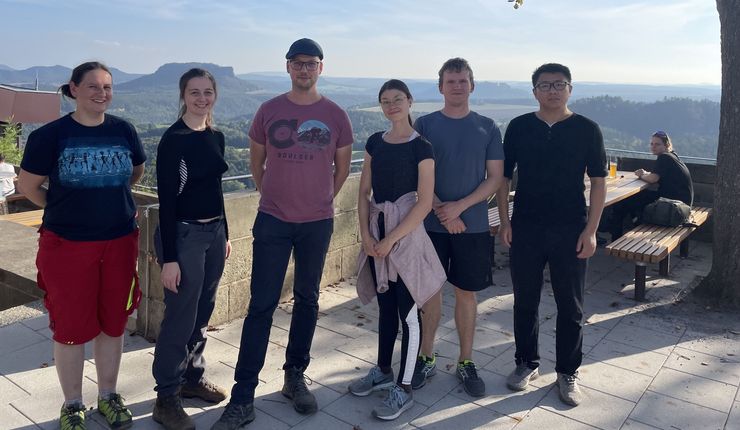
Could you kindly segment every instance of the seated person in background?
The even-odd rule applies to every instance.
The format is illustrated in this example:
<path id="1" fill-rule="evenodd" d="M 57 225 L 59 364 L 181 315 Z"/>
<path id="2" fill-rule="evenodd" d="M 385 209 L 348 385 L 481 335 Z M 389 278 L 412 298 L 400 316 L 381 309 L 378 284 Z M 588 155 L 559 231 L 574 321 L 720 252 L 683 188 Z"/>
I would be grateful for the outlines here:
<path id="1" fill-rule="evenodd" d="M 16 176 L 15 171 L 12 165 L 5 162 L 5 156 L 0 152 L 0 197 L 4 197 L 13 194 L 15 191 L 14 179 Z"/>
<path id="2" fill-rule="evenodd" d="M 640 168 L 635 171 L 635 175 L 646 182 L 659 185 L 656 190 L 647 189 L 613 206 L 610 232 L 614 241 L 623 234 L 624 220 L 625 216 L 629 214 L 639 216 L 645 206 L 655 201 L 660 197 L 682 201 L 691 207 L 693 200 L 693 186 L 690 173 L 687 167 L 674 151 L 670 138 L 664 131 L 656 131 L 651 137 L 651 152 L 657 156 L 653 173 Z"/>

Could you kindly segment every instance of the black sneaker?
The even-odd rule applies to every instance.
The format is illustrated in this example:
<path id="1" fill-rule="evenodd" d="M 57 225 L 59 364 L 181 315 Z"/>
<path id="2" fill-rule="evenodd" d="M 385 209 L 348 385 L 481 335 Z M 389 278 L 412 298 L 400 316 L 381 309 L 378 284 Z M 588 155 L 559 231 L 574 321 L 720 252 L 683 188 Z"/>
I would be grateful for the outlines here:
<path id="1" fill-rule="evenodd" d="M 426 380 L 436 374 L 436 356 L 432 356 L 430 359 L 420 356 L 417 359 L 411 383 L 413 391 L 422 388 L 426 384 Z"/>
<path id="2" fill-rule="evenodd" d="M 281 391 L 284 396 L 292 400 L 294 408 L 298 413 L 307 415 L 315 413 L 318 409 L 316 400 L 313 394 L 307 388 L 306 380 L 308 379 L 308 384 L 313 383 L 310 379 L 304 376 L 303 370 L 296 368 L 290 368 L 285 370 L 284 385 Z"/>
<path id="3" fill-rule="evenodd" d="M 245 404 L 241 404 L 229 402 L 226 406 L 224 411 L 218 421 L 213 424 L 210 430 L 236 430 L 254 421 L 255 415 L 253 402 Z"/>
<path id="4" fill-rule="evenodd" d="M 456 373 L 459 379 L 462 381 L 464 389 L 470 396 L 477 397 L 481 397 L 485 395 L 485 382 L 477 375 L 477 371 L 474 363 L 470 360 L 466 360 L 458 363 Z"/>

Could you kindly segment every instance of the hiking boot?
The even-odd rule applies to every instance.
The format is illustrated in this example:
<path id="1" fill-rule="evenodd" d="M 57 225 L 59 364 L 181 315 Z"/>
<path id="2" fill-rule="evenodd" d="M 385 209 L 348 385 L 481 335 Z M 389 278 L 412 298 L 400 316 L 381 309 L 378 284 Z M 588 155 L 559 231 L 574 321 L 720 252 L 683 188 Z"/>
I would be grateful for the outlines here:
<path id="1" fill-rule="evenodd" d="M 236 430 L 254 421 L 255 417 L 253 402 L 245 404 L 241 404 L 229 402 L 219 420 L 212 425 L 211 430 Z"/>
<path id="2" fill-rule="evenodd" d="M 185 383 L 181 389 L 181 396 L 184 398 L 199 398 L 207 402 L 216 404 L 221 402 L 226 399 L 228 394 L 225 389 L 213 383 L 205 378 L 202 378 L 199 382 L 191 384 L 192 383 Z"/>
<path id="3" fill-rule="evenodd" d="M 578 373 L 571 375 L 563 373 L 558 373 L 556 384 L 558 387 L 558 393 L 562 402 L 572 406 L 578 406 L 581 402 L 583 398 L 583 395 L 577 383 Z"/>
<path id="4" fill-rule="evenodd" d="M 192 420 L 183 409 L 181 399 L 179 393 L 174 395 L 164 396 L 158 396 L 154 408 L 152 417 L 154 421 L 158 423 L 168 430 L 195 430 L 195 425 Z"/>
<path id="5" fill-rule="evenodd" d="M 281 391 L 284 396 L 292 400 L 294 408 L 299 414 L 314 414 L 317 410 L 317 403 L 315 397 L 308 389 L 306 383 L 307 378 L 309 386 L 312 382 L 310 379 L 304 376 L 303 370 L 296 368 L 290 368 L 285 370 L 284 385 Z"/>
<path id="6" fill-rule="evenodd" d="M 121 430 L 130 428 L 133 424 L 132 414 L 128 408 L 124 405 L 122 397 L 117 392 L 109 395 L 107 399 L 98 399 L 98 408 L 99 412 L 106 420 L 111 429 Z"/>
<path id="7" fill-rule="evenodd" d="M 393 371 L 385 375 L 378 366 L 374 366 L 366 376 L 360 378 L 349 385 L 349 391 L 356 396 L 366 396 L 375 391 L 389 388 L 395 385 Z"/>
<path id="8" fill-rule="evenodd" d="M 477 397 L 481 397 L 485 395 L 485 382 L 477 375 L 477 371 L 474 363 L 470 360 L 466 360 L 458 363 L 456 373 L 458 378 L 462 381 L 464 389 L 470 396 Z"/>
<path id="9" fill-rule="evenodd" d="M 538 378 L 539 376 L 538 368 L 531 369 L 525 362 L 517 365 L 515 369 L 508 375 L 506 382 L 508 388 L 515 391 L 522 391 L 526 389 L 530 381 Z"/>
<path id="10" fill-rule="evenodd" d="M 62 406 L 60 413 L 60 430 L 86 430 L 85 421 L 85 406 L 80 404 L 74 404 L 69 406 Z"/>
<path id="11" fill-rule="evenodd" d="M 394 384 L 389 391 L 387 398 L 384 400 L 383 404 L 373 409 L 373 415 L 377 418 L 383 420 L 391 420 L 395 419 L 405 411 L 413 406 L 413 396 L 411 392 L 406 392 L 403 388 L 398 385 Z"/>
<path id="12" fill-rule="evenodd" d="M 426 384 L 426 380 L 436 374 L 436 356 L 432 356 L 431 358 L 426 358 L 420 355 L 417 359 L 411 383 L 413 391 L 422 388 Z"/>

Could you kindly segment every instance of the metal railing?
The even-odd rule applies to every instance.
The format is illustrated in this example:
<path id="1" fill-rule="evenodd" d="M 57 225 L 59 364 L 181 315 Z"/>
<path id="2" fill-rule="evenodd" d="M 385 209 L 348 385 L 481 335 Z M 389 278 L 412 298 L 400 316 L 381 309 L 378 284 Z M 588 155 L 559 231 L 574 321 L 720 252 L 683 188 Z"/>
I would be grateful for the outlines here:
<path id="1" fill-rule="evenodd" d="M 623 155 L 638 156 L 634 158 L 652 158 L 656 156 L 649 152 L 644 152 L 638 151 L 617 149 L 611 148 L 606 148 L 607 155 Z M 680 158 L 685 161 L 692 161 L 696 162 L 700 164 L 711 164 L 716 165 L 716 158 L 709 158 L 689 156 L 680 155 Z"/>

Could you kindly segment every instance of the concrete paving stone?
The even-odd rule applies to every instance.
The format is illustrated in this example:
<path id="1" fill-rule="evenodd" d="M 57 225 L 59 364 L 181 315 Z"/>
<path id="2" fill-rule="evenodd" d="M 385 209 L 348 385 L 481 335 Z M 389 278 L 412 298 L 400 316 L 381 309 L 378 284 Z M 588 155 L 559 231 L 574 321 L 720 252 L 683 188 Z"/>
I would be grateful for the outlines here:
<path id="1" fill-rule="evenodd" d="M 322 291 L 332 292 L 343 296 L 349 299 L 353 299 L 357 298 L 356 285 L 356 278 L 353 277 L 343 282 L 340 282 L 320 287 Z"/>
<path id="2" fill-rule="evenodd" d="M 37 333 L 33 330 L 20 323 L 14 323 L 3 327 L 2 326 L 3 340 L 0 344 L 0 356 L 6 355 L 13 352 L 41 342 L 48 342 L 47 338 Z"/>
<path id="3" fill-rule="evenodd" d="M 63 396 L 56 377 L 54 379 L 55 387 L 33 392 L 32 396 L 22 398 L 11 402 L 10 405 L 44 429 L 58 429 L 58 422 L 60 410 L 63 403 Z M 92 407 L 97 407 L 97 385 L 88 379 L 83 377 L 82 387 L 83 399 L 88 409 Z M 90 412 L 86 413 L 89 417 Z"/>
<path id="4" fill-rule="evenodd" d="M 604 430 L 620 429 L 634 407 L 635 403 L 581 385 L 584 399 L 579 406 L 573 407 L 564 404 L 559 398 L 558 390 L 555 386 L 540 403 L 539 406 L 550 411 Z"/>
<path id="5" fill-rule="evenodd" d="M 134 397 L 149 391 L 153 391 L 155 383 L 151 370 L 152 369 L 153 355 L 145 350 L 144 352 L 138 352 L 124 353 L 121 362 L 117 386 L 118 392 L 125 398 Z M 97 384 L 97 374 L 94 362 L 89 362 L 90 365 L 85 368 L 84 376 Z"/>
<path id="6" fill-rule="evenodd" d="M 740 361 L 740 335 L 735 334 L 728 332 L 710 334 L 689 329 L 682 338 L 678 346 L 687 349 L 736 361 Z"/>
<path id="7" fill-rule="evenodd" d="M 355 339 L 340 333 L 318 326 L 315 329 L 310 352 L 312 358 L 318 359 L 344 345 L 358 343 Z M 377 333 L 373 332 L 367 334 L 375 337 L 377 345 Z M 285 343 L 283 346 L 287 347 L 287 335 L 284 339 Z"/>
<path id="8" fill-rule="evenodd" d="M 454 375 L 456 371 L 456 367 L 460 352 L 459 345 L 453 343 L 445 340 L 440 340 L 434 344 L 434 351 L 437 356 L 437 370 L 443 372 Z M 472 360 L 479 367 L 485 367 L 493 358 L 493 357 L 474 349 Z"/>
<path id="9" fill-rule="evenodd" d="M 627 419 L 621 429 L 622 430 L 655 430 L 659 428 L 657 428 L 631 419 Z"/>
<path id="10" fill-rule="evenodd" d="M 548 387 L 554 384 L 557 378 L 557 374 L 555 370 L 556 365 L 555 361 L 553 361 L 546 359 L 541 359 L 538 369 L 540 376 L 535 380 L 530 382 L 530 386 L 540 388 Z M 503 376 L 507 376 L 515 367 L 513 363 L 511 365 L 511 370 Z"/>
<path id="11" fill-rule="evenodd" d="M 283 375 L 282 367 L 285 362 L 285 348 L 272 343 L 268 343 L 268 347 L 265 358 L 264 365 L 259 376 L 260 381 L 268 382 Z M 223 351 L 220 354 L 213 350 L 214 355 L 219 361 L 235 370 L 238 357 L 238 349 L 234 349 L 230 344 L 226 344 Z M 207 353 L 210 348 L 206 348 Z"/>
<path id="12" fill-rule="evenodd" d="M 681 337 L 644 328 L 640 328 L 626 325 L 618 325 L 605 336 L 606 339 L 626 344 L 665 355 L 669 355 Z"/>
<path id="13" fill-rule="evenodd" d="M 544 397 L 547 393 L 550 387 L 537 388 L 538 387 L 532 387 L 526 390 L 516 392 L 511 390 L 506 387 L 506 377 L 484 370 L 479 370 L 479 376 L 486 382 L 486 396 L 479 398 L 471 398 L 462 388 L 460 384 L 457 389 L 452 390 L 451 394 L 464 400 L 469 401 L 503 415 L 507 415 L 520 422 L 529 411 L 535 407 Z"/>
<path id="14" fill-rule="evenodd" d="M 495 358 L 482 368 L 488 371 L 501 375 L 507 375 L 514 368 L 515 358 L 515 346 L 513 345 L 505 350 Z"/>
<path id="15" fill-rule="evenodd" d="M 583 347 L 592 347 L 599 343 L 608 333 L 609 329 L 597 324 L 586 324 L 584 323 L 582 327 L 583 333 Z M 552 318 L 546 319 L 540 324 L 540 333 L 547 334 L 555 337 L 556 331 L 557 317 L 553 316 Z"/>
<path id="16" fill-rule="evenodd" d="M 483 327 L 488 329 L 510 334 L 513 335 L 513 312 L 503 311 L 495 309 L 478 315 L 477 322 L 477 327 Z"/>
<path id="17" fill-rule="evenodd" d="M 38 316 L 20 321 L 21 324 L 31 329 L 31 330 L 38 331 L 49 327 L 49 321 L 48 314 L 43 314 Z"/>
<path id="18" fill-rule="evenodd" d="M 317 325 L 324 328 L 349 337 L 356 338 L 373 331 L 377 333 L 377 316 L 369 315 L 362 312 L 353 311 L 348 309 L 339 309 L 318 319 Z"/>
<path id="19" fill-rule="evenodd" d="M 637 402 L 652 381 L 651 377 L 604 363 L 586 359 L 583 364 L 579 369 L 579 373 L 580 383 L 584 386 L 598 390 L 633 402 Z"/>
<path id="20" fill-rule="evenodd" d="M 554 429 L 583 430 L 597 430 L 597 428 L 547 410 L 540 407 L 537 407 L 524 417 L 515 428 L 515 430 L 531 430 Z"/>
<path id="21" fill-rule="evenodd" d="M 309 417 L 304 421 L 292 428 L 296 430 L 313 430 L 317 429 L 328 430 L 346 430 L 350 428 L 349 424 L 321 411 Z"/>
<path id="22" fill-rule="evenodd" d="M 511 429 L 519 422 L 512 418 L 481 407 L 474 403 L 452 396 L 447 396 L 429 408 L 418 417 L 409 423 L 415 426 L 427 430 L 441 429 L 439 430 L 456 429 Z"/>
<path id="23" fill-rule="evenodd" d="M 123 336 L 124 348 L 124 352 L 131 352 L 145 350 L 153 350 L 155 346 L 155 342 L 149 340 L 140 335 L 133 333 L 126 332 Z"/>
<path id="24" fill-rule="evenodd" d="M 305 373 L 315 382 L 332 389 L 339 393 L 343 394 L 347 392 L 350 383 L 369 369 L 374 364 L 335 350 L 334 352 L 325 355 L 322 359 L 313 361 Z"/>
<path id="25" fill-rule="evenodd" d="M 14 383 L 9 379 L 3 376 L 0 376 L 0 405 L 8 403 L 16 399 L 26 397 L 30 395 L 30 393 L 24 390 Z"/>
<path id="26" fill-rule="evenodd" d="M 414 405 L 395 420 L 391 421 L 386 421 L 380 420 L 372 416 L 372 411 L 374 407 L 381 405 L 387 396 L 388 390 L 382 390 L 365 397 L 360 397 L 347 393 L 326 407 L 322 409 L 322 411 L 350 425 L 343 428 L 350 429 L 374 430 L 393 429 L 403 429 L 410 428 L 408 422 L 414 419 L 428 408 L 417 401 L 415 392 Z"/>
<path id="27" fill-rule="evenodd" d="M 280 380 L 274 380 L 266 384 L 262 384 L 258 386 L 255 392 L 255 397 L 254 406 L 258 409 L 257 414 L 263 413 L 269 415 L 290 426 L 294 426 L 309 418 L 295 411 L 290 400 L 283 396 L 281 392 L 283 382 L 281 378 Z M 326 386 L 314 381 L 308 386 L 310 391 L 315 395 L 319 409 L 323 409 L 338 399 L 342 394 Z"/>
<path id="28" fill-rule="evenodd" d="M 493 357 L 497 356 L 510 347 L 514 342 L 513 334 L 493 330 L 480 326 L 475 329 L 474 338 L 474 349 Z M 459 339 L 458 334 L 455 330 L 442 337 L 442 339 L 449 342 L 458 344 Z"/>
<path id="29" fill-rule="evenodd" d="M 257 411 L 255 421 L 245 428 L 251 430 L 284 430 L 291 429 L 289 425 L 278 420 L 268 414 Z M 225 401 L 217 407 L 206 411 L 193 418 L 197 429 L 210 429 L 213 424 L 220 418 L 224 411 Z M 160 430 L 163 428 L 157 424 L 156 430 Z"/>
<path id="30" fill-rule="evenodd" d="M 687 349 L 676 347 L 663 366 L 694 375 L 738 386 L 740 383 L 740 362 L 730 360 L 727 358 L 710 355 Z"/>
<path id="31" fill-rule="evenodd" d="M 659 353 L 653 352 L 615 341 L 604 339 L 587 354 L 589 358 L 649 376 L 655 376 L 659 371 L 666 360 L 668 356 Z"/>
<path id="32" fill-rule="evenodd" d="M 31 420 L 30 420 L 13 407 L 4 402 L 0 402 L 0 425 L 0 429 L 8 429 L 29 430 L 37 428 Z"/>
<path id="33" fill-rule="evenodd" d="M 336 347 L 336 350 L 357 358 L 372 364 L 370 366 L 376 364 L 378 359 L 378 334 L 374 333 L 369 333 L 358 338 L 353 341 L 345 343 Z M 396 341 L 394 345 L 393 356 L 393 363 L 399 362 L 401 358 L 401 342 Z M 369 367 L 360 370 L 361 376 L 364 376 L 365 372 L 369 370 Z M 333 335 L 339 336 L 337 333 Z M 313 356 L 313 347 L 312 354 Z"/>
<path id="34" fill-rule="evenodd" d="M 496 296 L 496 301 L 492 305 L 492 307 L 498 310 L 510 312 L 513 312 L 514 300 L 514 295 L 507 289 L 507 293 Z M 492 288 L 497 288 L 496 286 Z"/>
<path id="35" fill-rule="evenodd" d="M 631 419 L 665 430 L 686 429 L 719 430 L 724 426 L 727 414 L 708 408 L 650 391 L 647 390 L 630 415 Z"/>
<path id="36" fill-rule="evenodd" d="M 359 306 L 363 307 L 357 296 L 355 294 L 355 298 L 349 298 L 343 295 L 336 293 L 325 288 L 322 288 L 319 293 L 319 309 L 323 312 L 327 313 L 339 307 L 351 307 Z M 371 304 L 377 302 L 375 300 L 366 306 L 371 306 Z"/>
<path id="37" fill-rule="evenodd" d="M 414 399 L 416 403 L 426 406 L 431 406 L 460 387 L 460 381 L 455 377 L 450 376 L 444 372 L 438 371 L 437 374 L 428 379 L 424 387 L 414 391 Z"/>
<path id="38" fill-rule="evenodd" d="M 663 319 L 659 315 L 646 311 L 644 312 L 636 312 L 625 316 L 620 323 L 622 325 L 632 326 L 636 327 L 647 328 L 651 330 L 665 333 L 677 336 L 682 336 L 686 331 L 686 323 L 676 321 Z"/>
<path id="39" fill-rule="evenodd" d="M 734 402 L 725 426 L 725 430 L 740 430 L 740 402 Z"/>
<path id="40" fill-rule="evenodd" d="M 238 320 L 218 327 L 213 331 L 207 333 L 210 338 L 214 338 L 238 348 L 241 340 L 242 326 L 242 320 Z M 276 330 L 277 328 L 273 325 L 271 332 Z"/>
<path id="41" fill-rule="evenodd" d="M 733 402 L 733 397 L 737 391 L 737 387 L 732 385 L 685 373 L 664 367 L 657 375 L 648 389 L 652 391 L 723 412 L 728 414 Z"/>

